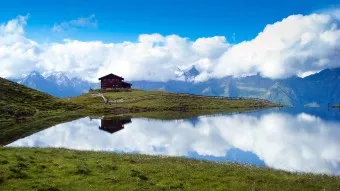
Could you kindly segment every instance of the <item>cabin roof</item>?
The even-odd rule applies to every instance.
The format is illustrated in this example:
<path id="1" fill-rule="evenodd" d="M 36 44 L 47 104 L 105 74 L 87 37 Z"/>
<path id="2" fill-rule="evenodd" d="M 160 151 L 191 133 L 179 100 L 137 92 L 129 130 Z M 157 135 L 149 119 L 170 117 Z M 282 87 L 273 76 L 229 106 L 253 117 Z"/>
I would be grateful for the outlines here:
<path id="1" fill-rule="evenodd" d="M 125 79 L 121 77 L 111 73 L 107 75 L 99 78 L 99 80 L 106 79 L 119 79 L 123 80 Z"/>
<path id="2" fill-rule="evenodd" d="M 122 82 L 122 84 L 126 84 L 131 85 L 133 84 L 126 82 Z"/>

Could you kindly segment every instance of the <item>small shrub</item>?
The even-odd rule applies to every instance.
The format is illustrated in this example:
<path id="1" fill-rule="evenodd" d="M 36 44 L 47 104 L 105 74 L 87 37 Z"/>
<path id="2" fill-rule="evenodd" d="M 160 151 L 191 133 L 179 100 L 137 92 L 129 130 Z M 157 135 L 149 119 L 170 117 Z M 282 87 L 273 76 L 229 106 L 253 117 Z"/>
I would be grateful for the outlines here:
<path id="1" fill-rule="evenodd" d="M 115 177 L 111 177 L 113 178 L 106 178 L 106 181 L 107 179 L 110 183 L 114 184 L 120 181 L 119 180 L 119 179 Z"/>
<path id="2" fill-rule="evenodd" d="M 3 174 L 1 172 L 0 175 L 0 185 L 4 183 L 5 182 L 5 178 Z"/>
<path id="3" fill-rule="evenodd" d="M 131 175 L 132 177 L 136 177 L 141 180 L 145 180 L 144 181 L 148 180 L 148 177 L 141 172 L 136 170 L 131 170 Z"/>
<path id="4" fill-rule="evenodd" d="M 170 185 L 170 189 L 183 189 L 184 188 L 184 184 L 182 183 L 176 183 L 178 184 Z"/>
<path id="5" fill-rule="evenodd" d="M 1 160 L 0 163 L 1 165 L 5 165 L 9 163 L 9 161 L 7 160 Z"/>
<path id="6" fill-rule="evenodd" d="M 114 171 L 115 171 L 119 168 L 117 166 L 109 164 L 106 165 L 98 164 L 95 166 L 99 169 L 100 169 L 105 172 Z"/>
<path id="7" fill-rule="evenodd" d="M 39 168 L 44 169 L 48 168 L 47 167 L 47 166 L 43 164 L 39 166 Z"/>
<path id="8" fill-rule="evenodd" d="M 83 164 L 81 165 L 77 165 L 76 170 L 76 172 L 74 173 L 81 175 L 89 175 L 91 171 L 88 167 L 87 165 Z"/>
<path id="9" fill-rule="evenodd" d="M 49 185 L 42 185 L 36 190 L 41 191 L 60 191 L 60 189 L 55 186 Z"/>
<path id="10" fill-rule="evenodd" d="M 28 174 L 19 170 L 20 171 L 15 170 L 17 171 L 12 171 L 11 169 L 12 173 L 9 178 L 20 179 L 25 179 L 29 177 Z"/>
<path id="11" fill-rule="evenodd" d="M 17 173 L 21 172 L 21 169 L 16 166 L 13 166 L 9 167 L 9 170 L 13 173 Z"/>
<path id="12" fill-rule="evenodd" d="M 114 171 L 118 169 L 118 167 L 114 165 L 109 165 L 109 169 Z"/>
<path id="13" fill-rule="evenodd" d="M 29 168 L 28 167 L 25 163 L 21 162 L 20 161 L 17 165 L 17 167 L 21 169 L 21 170 L 25 170 Z"/>
<path id="14" fill-rule="evenodd" d="M 22 161 L 20 162 L 26 161 L 26 158 L 22 156 L 17 155 L 15 156 L 17 160 L 18 161 Z"/>
<path id="15" fill-rule="evenodd" d="M 25 170 L 29 167 L 25 164 L 26 163 L 20 162 L 18 163 L 14 166 L 10 166 L 9 169 L 11 173 L 12 171 L 12 175 L 9 177 L 12 178 L 23 179 L 28 177 L 28 174 L 22 171 Z"/>

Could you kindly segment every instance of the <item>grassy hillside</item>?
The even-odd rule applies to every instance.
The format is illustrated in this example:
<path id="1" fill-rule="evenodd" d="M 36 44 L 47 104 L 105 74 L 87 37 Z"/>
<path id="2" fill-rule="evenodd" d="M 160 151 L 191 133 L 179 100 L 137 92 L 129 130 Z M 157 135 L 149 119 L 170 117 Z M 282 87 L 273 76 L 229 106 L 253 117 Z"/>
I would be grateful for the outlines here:
<path id="1" fill-rule="evenodd" d="M 217 163 L 180 158 L 152 156 L 133 154 L 120 154 L 97 152 L 88 152 L 74 151 L 62 149 L 40 149 L 0 148 L 0 190 L 104 190 L 227 190 L 339 190 L 340 186 L 340 177 L 333 176 L 291 173 L 272 169 L 241 165 L 232 163 Z"/>
<path id="2" fill-rule="evenodd" d="M 181 111 L 185 112 L 192 111 L 200 111 L 213 110 L 228 111 L 249 110 L 257 108 L 270 107 L 278 105 L 267 102 L 251 100 L 227 100 L 215 98 L 199 96 L 193 96 L 182 94 L 169 93 L 160 91 L 149 91 L 133 90 L 130 92 L 106 92 L 102 94 L 107 98 L 109 103 L 105 103 L 102 97 L 93 96 L 99 92 L 93 92 L 69 99 L 59 99 L 52 96 L 4 79 L 0 77 L 0 122 L 29 118 L 37 116 L 51 116 L 59 113 L 63 114 L 70 111 L 75 111 L 86 114 L 113 114 L 132 113 L 156 111 Z"/>
<path id="3" fill-rule="evenodd" d="M 193 96 L 185 94 L 178 94 L 160 91 L 151 91 L 133 90 L 130 92 L 106 92 L 102 93 L 109 101 L 109 103 L 105 103 L 102 97 L 94 97 L 99 92 L 93 92 L 69 99 L 69 101 L 76 104 L 82 105 L 88 109 L 86 110 L 96 113 L 113 113 L 117 112 L 132 113 L 147 112 L 154 111 L 152 112 L 167 111 L 180 111 L 184 112 L 191 111 L 197 111 L 218 110 L 227 112 L 228 111 L 238 111 L 251 110 L 255 108 L 259 108 L 279 106 L 280 105 L 268 102 L 251 100 L 228 100 L 210 97 L 198 96 Z"/>
<path id="4" fill-rule="evenodd" d="M 266 102 L 247 100 L 225 100 L 213 98 L 192 96 L 181 94 L 176 94 L 157 91 L 144 91 L 134 90 L 130 92 L 107 92 L 102 94 L 109 100 L 109 103 L 105 103 L 102 97 L 96 97 L 92 95 L 99 92 L 93 92 L 69 99 L 60 99 L 44 93 L 34 90 L 13 82 L 0 78 L 0 145 L 7 144 L 15 140 L 29 135 L 33 133 L 56 124 L 76 119 L 85 116 L 126 114 L 135 117 L 146 117 L 168 119 L 173 119 L 225 112 L 234 112 L 247 111 L 265 107 L 270 107 L 276 105 Z"/>
<path id="5" fill-rule="evenodd" d="M 81 106 L 71 103 L 67 103 L 63 100 L 54 97 L 49 95 L 32 89 L 10 81 L 0 78 L 0 122 L 9 121 L 16 119 L 30 118 L 39 115 L 49 115 L 52 113 L 61 113 L 64 111 L 76 110 L 81 108 Z"/>

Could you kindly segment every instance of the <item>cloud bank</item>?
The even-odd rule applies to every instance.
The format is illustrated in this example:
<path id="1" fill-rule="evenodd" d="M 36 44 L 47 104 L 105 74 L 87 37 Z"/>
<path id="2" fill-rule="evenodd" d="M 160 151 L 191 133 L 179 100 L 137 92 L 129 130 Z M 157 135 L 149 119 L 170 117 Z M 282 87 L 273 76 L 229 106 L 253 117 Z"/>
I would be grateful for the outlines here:
<path id="1" fill-rule="evenodd" d="M 230 44 L 224 36 L 205 37 L 193 40 L 175 35 L 164 36 L 160 34 L 141 34 L 136 42 L 107 43 L 100 41 L 80 41 L 72 39 L 67 39 L 62 42 L 40 44 L 26 37 L 24 33 L 24 28 L 27 23 L 27 16 L 21 16 L 0 25 L 0 77 L 15 77 L 36 70 L 43 72 L 63 71 L 71 77 L 80 77 L 87 80 L 96 81 L 97 78 L 110 72 L 123 76 L 129 80 L 141 80 L 164 81 L 178 78 L 174 73 L 178 68 L 183 69 L 195 65 L 201 73 L 195 80 L 202 81 L 212 78 L 220 78 L 226 76 L 243 76 L 258 73 L 265 77 L 276 78 L 284 78 L 294 75 L 304 76 L 326 68 L 340 67 L 340 22 L 339 9 L 334 9 L 325 12 L 308 15 L 293 15 L 273 24 L 269 24 L 254 39 L 236 44 Z M 97 25 L 93 15 L 87 18 L 82 18 L 56 25 L 56 29 L 61 26 L 60 30 L 75 26 Z"/>

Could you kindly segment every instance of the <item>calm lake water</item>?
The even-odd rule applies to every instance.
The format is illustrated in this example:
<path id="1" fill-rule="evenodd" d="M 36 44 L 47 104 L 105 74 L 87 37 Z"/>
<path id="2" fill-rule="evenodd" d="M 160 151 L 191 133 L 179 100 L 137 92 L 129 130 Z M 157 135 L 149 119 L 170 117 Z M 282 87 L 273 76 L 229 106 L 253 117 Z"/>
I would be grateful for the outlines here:
<path id="1" fill-rule="evenodd" d="M 204 116 L 182 120 L 156 120 L 144 118 L 132 118 L 96 119 L 88 117 L 54 126 L 12 143 L 7 146 L 24 147 L 58 147 L 81 150 L 87 150 L 121 152 L 138 153 L 158 155 L 178 156 L 216 161 L 230 161 L 291 171 L 334 174 L 340 174 L 340 110 L 323 108 L 305 108 L 301 109 L 291 108 L 273 109 L 248 113 L 230 114 L 210 116 Z"/>

